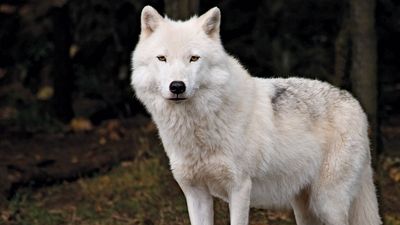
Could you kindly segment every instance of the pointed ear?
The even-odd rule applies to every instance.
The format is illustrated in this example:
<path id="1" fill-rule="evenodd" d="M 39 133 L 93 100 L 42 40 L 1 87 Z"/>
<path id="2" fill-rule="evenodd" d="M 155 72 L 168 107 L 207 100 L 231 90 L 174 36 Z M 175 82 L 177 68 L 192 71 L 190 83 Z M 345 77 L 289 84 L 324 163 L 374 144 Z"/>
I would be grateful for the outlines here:
<path id="1" fill-rule="evenodd" d="M 221 15 L 220 11 L 218 7 L 214 7 L 199 17 L 200 22 L 203 30 L 204 30 L 206 34 L 213 38 L 217 38 L 219 37 L 220 25 Z"/>
<path id="2" fill-rule="evenodd" d="M 149 6 L 145 6 L 142 11 L 141 16 L 141 35 L 145 36 L 146 37 L 150 35 L 151 33 L 155 31 L 155 30 L 163 20 L 163 18 L 153 7 Z"/>

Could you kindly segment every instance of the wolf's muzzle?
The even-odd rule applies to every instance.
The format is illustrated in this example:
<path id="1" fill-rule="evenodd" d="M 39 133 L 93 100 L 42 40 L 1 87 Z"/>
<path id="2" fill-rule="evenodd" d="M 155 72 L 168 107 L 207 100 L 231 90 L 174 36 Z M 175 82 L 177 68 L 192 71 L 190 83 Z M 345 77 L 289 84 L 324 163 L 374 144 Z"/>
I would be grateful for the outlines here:
<path id="1" fill-rule="evenodd" d="M 171 83 L 169 87 L 169 89 L 172 93 L 177 95 L 180 94 L 184 93 L 186 89 L 185 83 L 181 81 L 175 81 L 171 82 Z"/>

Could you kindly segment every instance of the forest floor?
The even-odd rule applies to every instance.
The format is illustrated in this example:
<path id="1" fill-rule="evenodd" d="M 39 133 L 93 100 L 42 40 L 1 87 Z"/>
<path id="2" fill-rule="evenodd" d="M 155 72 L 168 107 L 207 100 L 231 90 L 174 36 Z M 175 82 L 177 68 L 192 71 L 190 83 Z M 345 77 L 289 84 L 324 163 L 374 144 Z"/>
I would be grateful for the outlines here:
<path id="1" fill-rule="evenodd" d="M 0 161 L 7 168 L 6 173 L 10 187 L 8 200 L 3 202 L 0 217 L 0 224 L 9 225 L 92 225 L 175 224 L 189 224 L 189 220 L 184 197 L 169 170 L 168 161 L 157 137 L 155 125 L 144 118 L 140 122 L 124 121 L 111 121 L 89 131 L 51 136 L 42 136 L 30 138 L 30 143 L 10 138 L 0 140 Z M 380 185 L 382 208 L 385 224 L 400 225 L 400 158 L 392 156 L 381 156 L 379 173 L 377 181 Z M 252 225 L 261 224 L 295 224 L 291 211 L 285 211 L 251 209 L 250 220 Z M 215 206 L 215 225 L 229 224 L 228 205 L 217 199 Z M 47 150 L 55 148 L 54 152 Z"/>

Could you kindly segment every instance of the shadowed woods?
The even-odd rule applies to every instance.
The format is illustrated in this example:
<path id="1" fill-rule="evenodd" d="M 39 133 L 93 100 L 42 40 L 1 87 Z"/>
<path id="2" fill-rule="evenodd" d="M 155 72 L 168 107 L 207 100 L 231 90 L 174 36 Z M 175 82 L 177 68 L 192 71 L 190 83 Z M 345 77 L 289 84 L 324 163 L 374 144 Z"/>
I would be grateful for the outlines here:
<path id="1" fill-rule="evenodd" d="M 168 170 L 168 162 L 154 127 L 142 106 L 135 99 L 130 84 L 130 57 L 139 36 L 141 8 L 149 4 L 174 19 L 185 19 L 196 13 L 200 14 L 217 5 L 222 12 L 221 39 L 227 51 L 238 58 L 252 75 L 262 77 L 290 76 L 294 75 L 320 79 L 351 91 L 360 101 L 369 116 L 374 161 L 377 170 L 376 181 L 380 187 L 381 210 L 387 224 L 400 224 L 400 160 L 399 156 L 400 136 L 400 82 L 398 61 L 400 50 L 397 46 L 400 30 L 398 26 L 400 4 L 395 0 L 287 1 L 254 1 L 250 4 L 238 0 L 220 1 L 198 0 L 154 0 L 150 1 L 128 0 L 113 2 L 105 0 L 42 1 L 0 1 L 0 178 L 1 224 L 189 224 L 184 197 Z M 251 224 L 295 224 L 290 212 L 251 210 Z M 216 205 L 216 224 L 228 224 L 227 207 L 219 201 Z"/>

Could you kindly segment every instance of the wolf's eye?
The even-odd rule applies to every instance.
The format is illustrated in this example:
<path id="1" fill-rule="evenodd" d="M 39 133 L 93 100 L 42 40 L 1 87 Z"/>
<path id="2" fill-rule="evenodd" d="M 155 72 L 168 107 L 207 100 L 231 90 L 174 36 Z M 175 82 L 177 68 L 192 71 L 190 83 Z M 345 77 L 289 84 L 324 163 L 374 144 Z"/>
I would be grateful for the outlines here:
<path id="1" fill-rule="evenodd" d="M 157 58 L 159 61 L 166 62 L 166 57 L 164 56 L 157 56 Z"/>
<path id="2" fill-rule="evenodd" d="M 198 61 L 200 57 L 198 56 L 194 56 L 196 55 L 192 56 L 191 55 L 190 62 L 194 62 Z"/>

